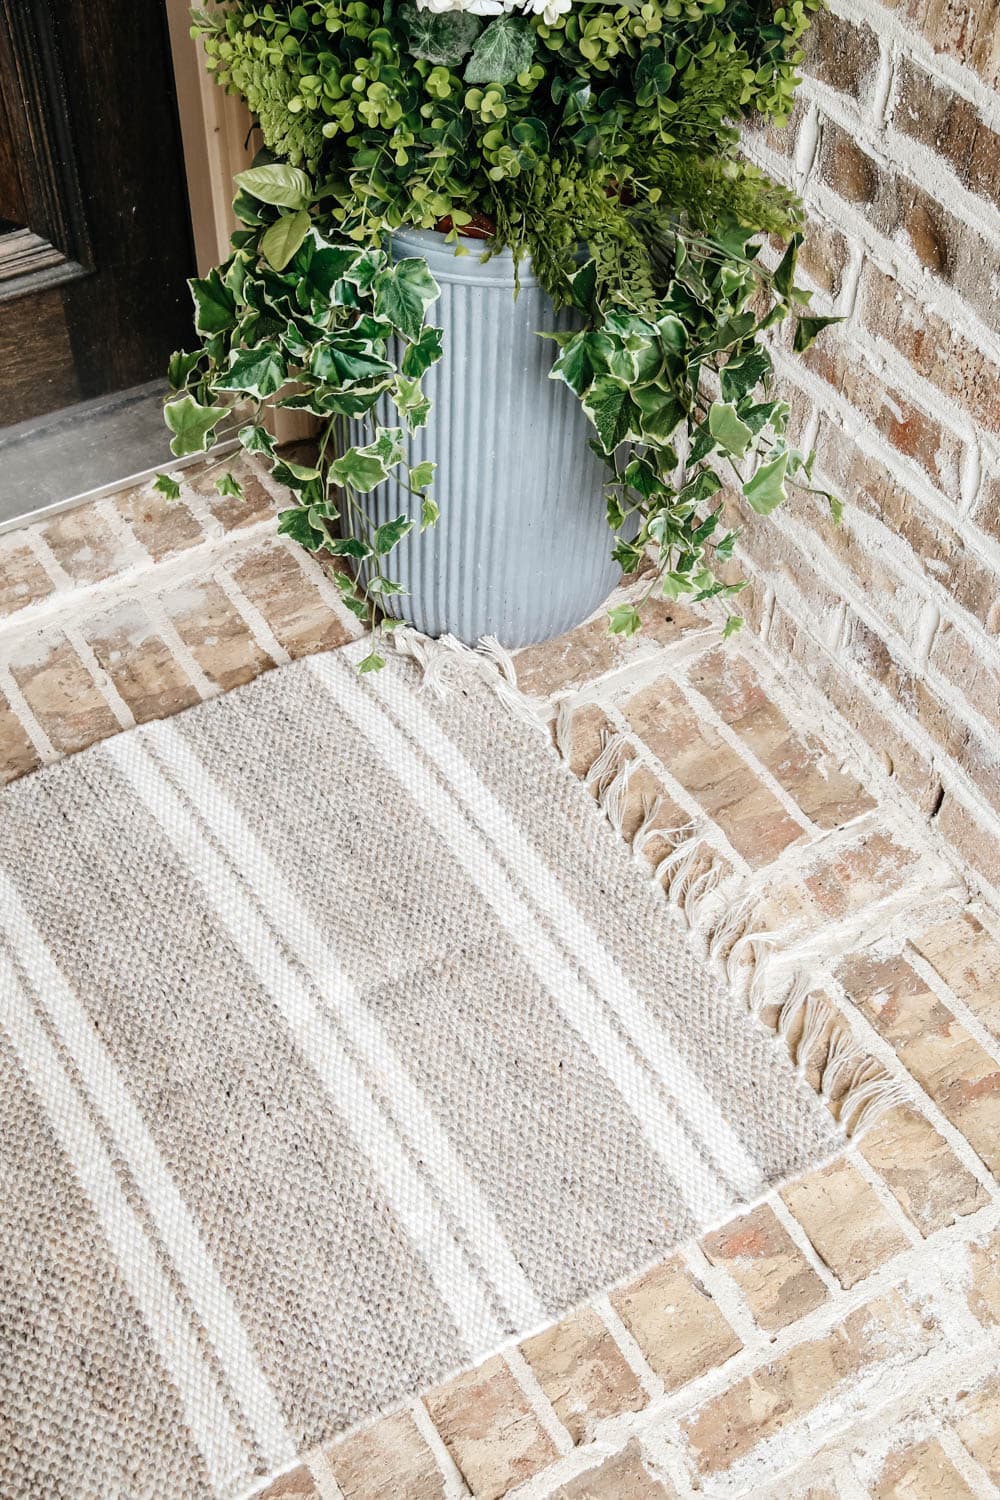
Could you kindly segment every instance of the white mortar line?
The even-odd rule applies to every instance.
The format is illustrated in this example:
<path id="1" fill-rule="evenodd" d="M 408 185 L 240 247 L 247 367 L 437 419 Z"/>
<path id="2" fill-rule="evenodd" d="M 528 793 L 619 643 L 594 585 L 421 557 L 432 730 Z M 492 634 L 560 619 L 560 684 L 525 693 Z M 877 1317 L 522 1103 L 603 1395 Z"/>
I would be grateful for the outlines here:
<path id="1" fill-rule="evenodd" d="M 908 943 L 904 956 L 907 963 L 942 1001 L 985 1053 L 1000 1067 L 1000 1039 L 978 1016 L 964 1000 L 953 991 L 932 966 L 912 945 Z"/>
<path id="2" fill-rule="evenodd" d="M 416 1397 L 408 1403 L 407 1408 L 420 1435 L 431 1452 L 439 1470 L 444 1486 L 444 1500 L 462 1500 L 470 1494 L 468 1486 L 422 1401 Z"/>
<path id="3" fill-rule="evenodd" d="M 135 727 L 136 722 L 131 710 L 120 694 L 108 672 L 99 663 L 91 647 L 78 627 L 66 623 L 62 632 L 86 668 L 96 687 L 103 697 L 123 730 Z"/>
<path id="4" fill-rule="evenodd" d="M 321 1448 L 306 1456 L 305 1464 L 314 1483 L 319 1500 L 347 1500 L 334 1475 L 327 1453 Z"/>
<path id="5" fill-rule="evenodd" d="M 220 588 L 249 629 L 256 645 L 278 665 L 288 664 L 292 658 L 274 634 L 264 615 L 243 592 L 224 565 L 213 571 L 211 578 Z"/>
<path id="6" fill-rule="evenodd" d="M 342 604 L 337 588 L 331 581 L 325 570 L 312 555 L 285 535 L 277 535 L 277 540 L 294 559 L 306 578 L 314 584 L 331 611 L 348 630 L 353 639 L 359 638 L 364 632 L 365 626 Z"/>
<path id="7" fill-rule="evenodd" d="M 942 1275 L 941 1266 L 954 1267 L 956 1255 L 948 1253 L 953 1244 L 960 1250 L 984 1231 L 991 1232 L 1000 1220 L 1000 1208 L 993 1203 L 968 1218 L 938 1232 L 931 1238 L 936 1250 L 929 1254 L 926 1242 L 902 1252 L 865 1279 L 780 1332 L 762 1351 L 743 1351 L 675 1391 L 654 1400 L 629 1422 L 629 1431 L 642 1439 L 658 1425 L 667 1421 L 675 1431 L 678 1420 L 801 1345 L 823 1338 L 856 1310 L 907 1282 L 921 1284 L 924 1270 L 934 1278 L 933 1297 L 939 1308 L 943 1340 L 939 1349 L 901 1369 L 883 1360 L 871 1373 L 876 1380 L 889 1365 L 894 1389 L 886 1403 L 895 1402 L 901 1381 L 913 1373 L 917 1379 L 907 1384 L 906 1399 L 912 1399 L 914 1383 L 940 1385 L 943 1373 L 966 1369 L 973 1349 L 995 1350 L 993 1335 L 976 1322 L 961 1293 L 952 1289 Z M 606 1444 L 594 1444 L 588 1449 L 578 1450 L 567 1465 L 558 1465 L 515 1490 L 519 1500 L 541 1500 L 573 1473 L 594 1466 L 594 1453 L 606 1453 Z M 770 1438 L 724 1475 L 725 1490 L 717 1489 L 708 1478 L 701 1477 L 699 1494 L 739 1494 L 740 1470 L 776 1443 Z M 791 1430 L 816 1428 L 816 1447 L 830 1443 L 830 1424 L 817 1425 L 814 1408 L 790 1425 Z M 793 1464 L 799 1466 L 806 1456 L 798 1453 Z M 787 1441 L 788 1426 L 776 1436 Z"/>
<path id="8" fill-rule="evenodd" d="M 120 544 L 123 554 L 128 560 L 128 567 L 138 569 L 153 566 L 154 560 L 148 549 L 141 542 L 113 502 L 111 498 L 103 498 L 94 502 L 94 509 L 104 522 L 108 529 Z"/>
<path id="9" fill-rule="evenodd" d="M 701 805 L 659 760 L 641 737 L 635 733 L 619 708 L 602 694 L 595 694 L 591 701 L 605 712 L 615 729 L 626 736 L 640 763 L 646 765 L 662 783 L 669 797 L 685 811 L 694 824 L 694 832 L 699 835 L 725 859 L 732 864 L 738 874 L 748 876 L 751 867 L 729 842 L 724 833 Z"/>
<path id="10" fill-rule="evenodd" d="M 942 1423 L 936 1430 L 935 1434 L 945 1454 L 978 1500 L 996 1500 L 1000 1490 L 993 1482 L 984 1468 L 964 1446 L 955 1432 L 947 1423 Z"/>
<path id="11" fill-rule="evenodd" d="M 964 1167 L 986 1191 L 993 1204 L 1000 1195 L 1000 1184 L 959 1128 L 953 1125 L 936 1102 L 915 1079 L 890 1043 L 886 1041 L 867 1018 L 851 1001 L 839 983 L 835 983 L 831 992 L 839 1007 L 850 1019 L 852 1031 L 863 1046 L 905 1090 L 911 1107 L 924 1116 L 945 1140 Z"/>
<path id="12" fill-rule="evenodd" d="M 808 1265 L 819 1278 L 832 1298 L 839 1298 L 842 1293 L 841 1284 L 830 1268 L 820 1256 L 802 1226 L 786 1204 L 779 1190 L 775 1188 L 769 1196 L 767 1202 L 779 1224 L 785 1231 Z"/>
<path id="13" fill-rule="evenodd" d="M 510 1346 L 502 1357 L 525 1397 L 540 1426 L 549 1437 L 560 1456 L 570 1453 L 575 1446 L 572 1437 L 561 1421 L 532 1369 L 517 1346 Z"/>
<path id="14" fill-rule="evenodd" d="M 638 1343 L 626 1326 L 614 1307 L 607 1292 L 591 1298 L 588 1304 L 597 1314 L 608 1330 L 619 1351 L 647 1396 L 654 1400 L 661 1398 L 664 1393 L 664 1383 L 649 1364 Z"/>
<path id="15" fill-rule="evenodd" d="M 798 805 L 790 794 L 745 740 L 740 737 L 717 711 L 710 701 L 688 682 L 687 678 L 678 674 L 674 680 L 689 705 L 701 720 L 709 724 L 721 740 L 737 754 L 741 762 L 747 765 L 794 821 L 811 837 L 819 833 L 819 828 Z"/>
<path id="16" fill-rule="evenodd" d="M 50 547 L 43 537 L 39 526 L 30 526 L 17 533 L 18 542 L 27 546 L 33 554 L 54 586 L 54 594 L 34 602 L 0 624 L 0 629 L 5 629 L 8 621 L 12 622 L 19 616 L 23 618 L 45 603 L 49 599 L 61 596 L 79 587 L 61 565 Z"/>
<path id="17" fill-rule="evenodd" d="M 715 1265 L 706 1255 L 699 1241 L 691 1241 L 681 1249 L 680 1257 L 693 1277 L 707 1288 L 726 1320 L 745 1348 L 760 1349 L 767 1347 L 769 1340 L 757 1325 L 741 1287 L 724 1267 Z M 734 1217 L 740 1210 L 733 1209 Z"/>
<path id="18" fill-rule="evenodd" d="M 29 705 L 21 689 L 6 663 L 0 660 L 0 691 L 7 700 L 15 716 L 44 764 L 50 764 L 61 758 L 61 753 L 56 750 Z"/>
<path id="19" fill-rule="evenodd" d="M 924 1237 L 906 1213 L 901 1204 L 882 1177 L 868 1162 L 861 1152 L 858 1143 L 852 1140 L 845 1155 L 849 1163 L 868 1184 L 896 1227 L 901 1231 L 911 1246 L 923 1245 Z"/>
<path id="20" fill-rule="evenodd" d="M 64 617 L 72 620 L 106 612 L 123 596 L 132 595 L 152 577 L 158 593 L 162 594 L 181 584 L 199 582 L 219 564 L 273 536 L 273 518 L 265 518 L 238 534 L 222 533 L 216 538 L 180 552 L 170 559 L 139 568 L 131 568 L 89 585 L 75 585 L 67 578 L 64 587 L 0 621 L 0 640 L 9 635 L 22 639 L 25 628 L 42 631 L 52 623 L 61 625 Z M 23 534 L 30 537 L 30 529 Z"/>
<path id="21" fill-rule="evenodd" d="M 923 70 L 937 76 L 954 91 L 976 106 L 986 122 L 1000 130 L 1000 102 L 995 91 L 974 71 L 947 53 L 938 51 L 916 30 L 909 27 L 891 10 L 880 7 L 877 13 L 877 34 L 884 43 L 893 44 L 898 50 L 910 54 Z M 872 30 L 873 11 L 870 0 L 828 0 L 830 10 L 838 16 Z"/>
<path id="22" fill-rule="evenodd" d="M 152 628 L 168 648 L 176 662 L 181 667 L 202 700 L 218 695 L 221 690 L 205 673 L 168 615 L 159 594 L 141 599 L 141 607 Z"/>

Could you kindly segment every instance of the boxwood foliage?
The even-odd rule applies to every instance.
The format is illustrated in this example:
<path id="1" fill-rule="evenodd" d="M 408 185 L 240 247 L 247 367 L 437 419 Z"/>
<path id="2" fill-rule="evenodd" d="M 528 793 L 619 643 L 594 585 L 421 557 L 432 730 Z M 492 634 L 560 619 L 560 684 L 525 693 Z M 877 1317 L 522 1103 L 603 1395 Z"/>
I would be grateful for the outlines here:
<path id="1" fill-rule="evenodd" d="M 627 575 L 654 556 L 641 596 L 732 596 L 744 586 L 730 565 L 738 532 L 723 522 L 722 485 L 737 486 L 749 508 L 765 516 L 785 500 L 790 486 L 811 489 L 811 457 L 786 443 L 788 406 L 773 395 L 768 329 L 791 315 L 793 349 L 801 353 L 830 319 L 811 316 L 793 275 L 803 225 L 799 202 L 739 154 L 739 119 L 754 111 L 781 125 L 791 109 L 802 34 L 819 0 L 775 6 L 768 0 L 580 0 L 550 25 L 539 15 L 425 11 L 409 0 L 230 1 L 194 15 L 215 77 L 247 101 L 264 139 L 259 163 L 237 178 L 238 230 L 229 261 L 192 285 L 201 349 L 174 358 L 167 415 L 177 454 L 201 451 L 232 422 L 245 446 L 269 454 L 297 502 L 279 524 L 305 546 L 348 555 L 358 564 L 356 579 L 342 583 L 345 601 L 364 617 L 400 588 L 386 572 L 390 550 L 412 525 L 434 522 L 427 465 L 405 476 L 416 497 L 413 512 L 371 534 L 357 498 L 406 464 L 404 434 L 428 418 L 419 378 L 442 353 L 440 331 L 424 321 L 438 291 L 423 261 L 389 259 L 387 237 L 398 226 L 441 227 L 464 253 L 510 247 L 518 261 L 527 256 L 555 303 L 574 307 L 580 328 L 554 337 L 552 375 L 581 400 L 608 470 L 606 503 L 614 553 Z M 303 469 L 277 458 L 260 416 L 266 404 L 309 410 L 321 423 L 317 464 Z M 612 610 L 611 629 L 628 634 L 640 628 L 641 602 Z M 370 442 L 346 448 L 342 428 L 346 416 L 368 420 Z M 767 237 L 785 244 L 781 260 L 770 270 L 760 255 Z M 385 427 L 372 415 L 389 401 L 399 420 Z M 488 235 L 486 246 L 462 237 L 471 225 Z"/>

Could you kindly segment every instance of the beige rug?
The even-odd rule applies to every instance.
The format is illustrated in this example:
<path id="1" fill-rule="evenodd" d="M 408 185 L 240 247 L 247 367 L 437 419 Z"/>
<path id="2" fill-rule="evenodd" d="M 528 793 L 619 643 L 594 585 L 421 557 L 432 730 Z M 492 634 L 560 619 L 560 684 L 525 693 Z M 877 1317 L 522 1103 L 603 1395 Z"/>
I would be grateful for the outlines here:
<path id="1" fill-rule="evenodd" d="M 4 1497 L 235 1497 L 330 1435 L 544 1324 L 838 1147 L 837 1126 L 771 1036 L 718 981 L 669 904 L 640 875 L 584 788 L 482 682 L 469 677 L 438 703 L 407 663 L 359 678 L 356 647 L 295 664 L 170 720 L 131 731 L 12 786 L 0 796 L 0 1491 Z"/>

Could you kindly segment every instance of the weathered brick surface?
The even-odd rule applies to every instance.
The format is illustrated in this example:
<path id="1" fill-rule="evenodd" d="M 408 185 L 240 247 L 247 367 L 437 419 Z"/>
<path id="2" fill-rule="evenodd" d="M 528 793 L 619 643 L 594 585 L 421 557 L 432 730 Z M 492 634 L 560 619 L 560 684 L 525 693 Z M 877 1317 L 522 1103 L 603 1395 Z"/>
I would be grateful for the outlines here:
<path id="1" fill-rule="evenodd" d="M 83 632 L 99 664 L 109 675 L 116 689 L 139 723 L 168 716 L 199 701 L 199 694 L 170 647 L 158 634 L 140 605 L 130 604 L 100 618 Z"/>
<path id="2" fill-rule="evenodd" d="M 972 912 L 964 912 L 959 916 L 936 925 L 912 938 L 913 946 L 950 988 L 1000 1040 L 1000 943 Z"/>
<path id="3" fill-rule="evenodd" d="M 845 1289 L 853 1286 L 906 1247 L 907 1240 L 881 1203 L 869 1182 L 848 1162 L 838 1161 L 820 1171 L 812 1173 L 788 1185 L 782 1192 L 786 1204 L 805 1230 L 814 1248 Z"/>
<path id="4" fill-rule="evenodd" d="M 232 575 L 246 597 L 260 612 L 278 641 L 293 659 L 345 644 L 354 634 L 320 593 L 291 552 L 273 540 L 241 558 L 232 570 Z"/>
<path id="5" fill-rule="evenodd" d="M 675 1258 L 660 1264 L 627 1287 L 611 1294 L 612 1304 L 646 1356 L 648 1362 L 671 1391 L 724 1362 L 741 1348 L 741 1342 L 704 1286 Z"/>
<path id="6" fill-rule="evenodd" d="M 885 1462 L 872 1492 L 876 1500 L 974 1500 L 975 1491 L 971 1490 L 945 1453 L 940 1443 L 934 1440 L 927 1440 L 912 1447 L 891 1453 Z"/>
<path id="7" fill-rule="evenodd" d="M 36 769 L 40 763 L 38 754 L 20 719 L 5 698 L 0 693 L 0 782 L 4 783 L 14 780 L 32 770 Z"/>
<path id="8" fill-rule="evenodd" d="M 272 658 L 255 640 L 249 626 L 217 583 L 209 580 L 167 593 L 162 600 L 163 607 L 184 643 L 208 678 L 225 691 L 247 682 L 274 665 Z"/>
<path id="9" fill-rule="evenodd" d="M 942 156 L 963 186 L 1000 206 L 1000 134 L 985 124 L 976 107 L 944 83 L 938 81 L 910 58 L 903 55 L 897 69 L 891 119 L 896 129 Z"/>
<path id="10" fill-rule="evenodd" d="M 724 1268 L 737 1282 L 759 1326 L 769 1332 L 777 1332 L 820 1306 L 827 1297 L 826 1287 L 768 1204 L 764 1204 L 706 1237 L 702 1244 L 706 1256 L 715 1264 Z"/>
<path id="11" fill-rule="evenodd" d="M 954 1222 L 956 1218 L 976 1212 L 989 1201 L 986 1190 L 960 1161 L 951 1147 L 925 1117 L 909 1107 L 894 1110 L 873 1125 L 859 1143 L 860 1153 L 885 1183 L 910 1219 L 923 1234 L 927 1235 Z"/>
<path id="12" fill-rule="evenodd" d="M 917 1359 L 932 1347 L 933 1327 L 896 1291 L 854 1310 L 826 1336 L 796 1345 L 789 1352 L 764 1365 L 694 1411 L 682 1423 L 700 1472 L 715 1473 L 726 1469 L 795 1420 L 806 1417 L 825 1400 L 848 1391 L 885 1360 L 907 1356 Z"/>
<path id="13" fill-rule="evenodd" d="M 497 1500 L 509 1490 L 551 1464 L 557 1455 L 552 1439 L 539 1422 L 504 1360 L 494 1357 L 479 1368 L 429 1393 L 424 1402 L 452 1457 L 477 1500 Z"/>
<path id="14" fill-rule="evenodd" d="M 95 503 L 60 513 L 40 528 L 39 535 L 58 563 L 74 582 L 87 584 L 98 582 L 115 574 L 121 568 L 121 548 L 116 536 L 97 509 Z"/>
<path id="15" fill-rule="evenodd" d="M 637 1443 L 631 1443 L 619 1453 L 614 1455 L 596 1468 L 574 1478 L 552 1492 L 549 1500 L 671 1500 L 677 1493 L 674 1488 L 652 1474 L 643 1459 Z"/>
<path id="16" fill-rule="evenodd" d="M 825 10 L 819 13 L 806 37 L 804 68 L 808 75 L 856 98 L 862 97 L 870 86 L 879 61 L 879 45 L 875 32 L 865 23 L 858 24 Z"/>
<path id="17" fill-rule="evenodd" d="M 975 1389 L 959 1393 L 954 1421 L 955 1429 L 961 1441 L 998 1487 L 1000 1487 L 1000 1378 L 993 1376 Z"/>
<path id="18" fill-rule="evenodd" d="M 667 769 L 690 792 L 721 827 L 735 848 L 754 866 L 766 864 L 804 832 L 776 798 L 742 758 L 696 715 L 676 685 L 662 678 L 630 699 L 623 710 L 632 729 L 647 743 Z"/>
<path id="19" fill-rule="evenodd" d="M 10 662 L 10 669 L 29 707 L 57 751 L 69 754 L 118 731 L 119 723 L 88 669 L 68 639 L 60 633 L 39 642 L 29 640 Z"/>
<path id="20" fill-rule="evenodd" d="M 595 1311 L 586 1308 L 524 1343 L 522 1351 L 554 1409 L 576 1443 L 584 1441 L 591 1433 L 596 1422 L 629 1411 L 639 1411 L 646 1405 L 647 1396 L 604 1323 Z"/>
<path id="21" fill-rule="evenodd" d="M 113 505 L 153 561 L 161 561 L 202 543 L 206 537 L 200 523 L 183 498 L 173 501 L 152 490 L 148 484 L 127 490 L 114 497 Z"/>
<path id="22" fill-rule="evenodd" d="M 25 544 L 15 533 L 0 539 L 0 616 L 11 615 L 51 593 L 54 585 L 31 547 Z"/>
<path id="23" fill-rule="evenodd" d="M 440 1467 L 409 1413 L 404 1411 L 382 1419 L 326 1449 L 323 1456 L 346 1500 L 394 1500 L 404 1495 L 410 1500 L 444 1500 L 447 1491 Z"/>
<path id="24" fill-rule="evenodd" d="M 959 1128 L 993 1172 L 1000 1170 L 1000 1066 L 957 1021 L 944 1003 L 902 957 L 881 960 L 853 954 L 841 967 L 841 977 L 850 998 L 894 1048 L 904 1064 L 952 1123 Z"/>

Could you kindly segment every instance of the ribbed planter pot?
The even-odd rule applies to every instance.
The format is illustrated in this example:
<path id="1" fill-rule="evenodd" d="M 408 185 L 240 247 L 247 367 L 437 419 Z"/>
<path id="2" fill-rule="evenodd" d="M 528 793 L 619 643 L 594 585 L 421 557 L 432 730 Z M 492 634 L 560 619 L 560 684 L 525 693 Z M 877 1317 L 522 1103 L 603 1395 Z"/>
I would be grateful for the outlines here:
<path id="1" fill-rule="evenodd" d="M 574 327 L 572 314 L 555 312 L 550 300 L 522 262 L 519 296 L 514 300 L 514 262 L 508 250 L 482 264 L 473 245 L 459 258 L 441 234 L 408 230 L 393 237 L 394 257 L 424 256 L 442 292 L 428 316 L 444 330 L 444 356 L 423 379 L 434 406 L 426 427 L 408 438 L 408 464 L 433 459 L 438 465 L 432 491 L 442 514 L 436 526 L 421 535 L 414 529 L 391 555 L 391 573 L 409 592 L 405 599 L 386 601 L 430 637 L 450 633 L 470 644 L 488 633 L 511 647 L 549 639 L 578 624 L 604 601 L 621 575 L 613 560 L 602 494 L 606 468 L 588 446 L 593 430 L 571 391 L 547 376 L 557 350 L 537 332 Z M 416 501 L 403 486 L 389 481 L 364 498 L 369 520 L 377 526 L 404 512 L 419 520 Z M 375 409 L 381 423 L 396 425 L 395 413 L 386 402 Z M 351 443 L 370 440 L 358 423 L 347 424 Z"/>

